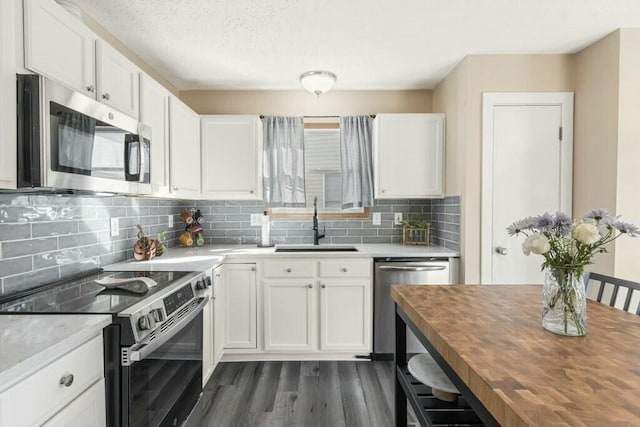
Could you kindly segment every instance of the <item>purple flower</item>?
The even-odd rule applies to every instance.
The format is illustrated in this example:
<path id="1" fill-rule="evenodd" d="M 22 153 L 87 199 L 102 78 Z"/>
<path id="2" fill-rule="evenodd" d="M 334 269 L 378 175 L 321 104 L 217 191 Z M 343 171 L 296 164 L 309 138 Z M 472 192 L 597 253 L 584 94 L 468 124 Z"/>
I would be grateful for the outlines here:
<path id="1" fill-rule="evenodd" d="M 526 217 L 526 218 L 516 221 L 507 227 L 507 231 L 510 236 L 513 236 L 525 230 L 528 230 L 532 228 L 534 224 L 534 217 Z"/>
<path id="2" fill-rule="evenodd" d="M 609 211 L 603 208 L 597 208 L 591 210 L 586 213 L 585 214 L 583 218 L 586 219 L 593 219 L 597 221 L 598 222 L 605 218 L 609 216 Z"/>
<path id="3" fill-rule="evenodd" d="M 534 225 L 536 229 L 542 230 L 546 230 L 550 228 L 554 225 L 554 220 L 553 215 L 547 212 L 546 212 L 542 215 L 540 215 L 534 218 Z"/>
<path id="4" fill-rule="evenodd" d="M 632 237 L 638 236 L 640 233 L 640 228 L 633 224 L 628 222 L 622 221 L 616 221 L 613 225 L 620 233 L 624 233 L 627 234 Z"/>
<path id="5" fill-rule="evenodd" d="M 572 227 L 572 221 L 571 217 L 566 214 L 562 212 L 557 212 L 554 219 L 553 226 L 561 235 L 566 235 L 571 231 Z"/>

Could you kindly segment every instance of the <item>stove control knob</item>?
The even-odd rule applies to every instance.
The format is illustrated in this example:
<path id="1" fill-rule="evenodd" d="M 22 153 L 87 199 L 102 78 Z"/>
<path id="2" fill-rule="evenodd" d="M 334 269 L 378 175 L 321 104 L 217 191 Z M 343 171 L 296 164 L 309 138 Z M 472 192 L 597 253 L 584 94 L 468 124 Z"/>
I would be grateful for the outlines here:
<path id="1" fill-rule="evenodd" d="M 160 310 L 159 308 L 157 309 L 152 309 L 150 313 L 153 317 L 156 322 L 160 322 L 165 320 L 164 315 L 161 308 Z"/>
<path id="2" fill-rule="evenodd" d="M 153 316 L 154 315 L 146 314 L 148 315 L 143 315 L 139 318 L 138 323 L 138 328 L 141 330 L 150 330 L 155 328 L 156 321 L 155 320 Z"/>
<path id="3" fill-rule="evenodd" d="M 212 286 L 212 282 L 211 277 L 207 276 L 205 279 L 206 285 L 207 287 L 211 287 Z"/>
<path id="4" fill-rule="evenodd" d="M 197 290 L 205 290 L 207 286 L 204 280 L 198 280 L 195 286 Z"/>

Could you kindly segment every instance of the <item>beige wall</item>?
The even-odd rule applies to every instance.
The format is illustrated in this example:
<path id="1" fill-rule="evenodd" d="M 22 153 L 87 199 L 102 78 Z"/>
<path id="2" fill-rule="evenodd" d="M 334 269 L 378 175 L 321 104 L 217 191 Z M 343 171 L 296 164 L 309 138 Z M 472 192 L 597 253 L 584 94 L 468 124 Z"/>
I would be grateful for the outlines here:
<path id="1" fill-rule="evenodd" d="M 145 62 L 113 35 L 87 14 L 83 12 L 83 21 L 90 29 L 116 49 L 142 70 L 168 89 L 168 90 L 178 97 L 179 92 L 178 89 L 174 86 L 159 73 Z"/>
<path id="2" fill-rule="evenodd" d="M 431 90 L 383 91 L 329 91 L 318 98 L 302 89 L 289 91 L 229 91 L 180 91 L 180 98 L 199 114 L 237 114 L 292 115 L 355 115 L 379 113 L 427 113 L 432 111 L 432 94 Z"/>
<path id="3" fill-rule="evenodd" d="M 617 174 L 612 172 L 617 170 L 619 61 L 620 33 L 615 32 L 579 52 L 576 56 L 576 76 L 574 124 L 574 169 L 573 204 L 574 216 L 581 215 L 589 209 L 599 207 L 606 208 L 612 212 L 616 212 L 616 188 Z M 597 271 L 603 274 L 614 275 L 614 256 L 615 248 L 611 246 L 609 254 L 600 255 L 596 261 Z"/>
<path id="4" fill-rule="evenodd" d="M 619 33 L 620 44 L 618 124 L 618 138 L 617 169 L 616 213 L 622 214 L 623 218 L 636 224 L 640 224 L 640 73 L 640 29 L 621 29 Z M 640 282 L 640 263 L 638 259 L 640 252 L 640 238 L 630 238 L 623 236 L 615 242 L 615 263 L 614 268 L 615 276 Z"/>
<path id="5" fill-rule="evenodd" d="M 480 283 L 481 185 L 481 165 L 482 151 L 481 128 L 482 92 L 557 92 L 574 91 L 574 61 L 572 55 L 472 55 L 465 58 L 451 74 L 434 89 L 434 112 L 443 112 L 447 114 L 447 179 L 453 179 L 452 183 L 447 182 L 446 191 L 449 195 L 460 194 L 462 206 L 461 229 L 461 249 L 463 265 L 461 275 L 465 283 Z"/>

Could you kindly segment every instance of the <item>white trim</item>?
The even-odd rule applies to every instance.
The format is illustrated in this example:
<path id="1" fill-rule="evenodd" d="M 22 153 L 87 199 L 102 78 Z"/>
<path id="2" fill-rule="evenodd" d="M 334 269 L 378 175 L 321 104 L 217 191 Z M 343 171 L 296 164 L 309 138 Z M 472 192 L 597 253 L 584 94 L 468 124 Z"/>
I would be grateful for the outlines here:
<path id="1" fill-rule="evenodd" d="M 482 172 L 481 215 L 481 243 L 480 247 L 481 271 L 481 284 L 488 284 L 492 283 L 492 256 L 487 255 L 492 253 L 491 245 L 493 232 L 492 227 L 493 207 L 492 208 L 493 192 L 491 181 L 493 169 L 493 134 L 494 128 L 493 113 L 495 106 L 538 105 L 559 105 L 561 109 L 561 125 L 563 129 L 563 138 L 561 146 L 561 181 L 560 202 L 561 210 L 571 215 L 572 211 L 573 118 L 573 92 L 542 92 L 540 93 L 483 93 L 482 118 Z"/>

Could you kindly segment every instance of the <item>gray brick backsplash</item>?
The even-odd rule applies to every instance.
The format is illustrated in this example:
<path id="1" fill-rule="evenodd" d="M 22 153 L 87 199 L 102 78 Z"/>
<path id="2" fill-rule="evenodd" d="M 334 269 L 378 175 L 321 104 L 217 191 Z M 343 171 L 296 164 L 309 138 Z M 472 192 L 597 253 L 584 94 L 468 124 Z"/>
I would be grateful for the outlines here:
<path id="1" fill-rule="evenodd" d="M 175 246 L 182 227 L 179 218 L 180 211 L 195 205 L 195 201 L 143 199 L 130 197 L 54 196 L 46 195 L 0 194 L 0 295 L 15 292 L 68 276 L 92 268 L 131 258 L 137 232 L 135 225 L 140 224 L 155 237 L 159 232 L 166 231 L 168 246 Z M 120 236 L 110 237 L 110 218 L 120 218 Z M 173 215 L 175 224 L 172 230 L 168 228 L 168 215 Z"/>
<path id="2" fill-rule="evenodd" d="M 196 208 L 205 216 L 204 235 L 206 244 L 252 244 L 260 240 L 261 234 L 260 226 L 250 226 L 250 214 L 263 212 L 266 208 L 264 203 L 253 201 L 190 201 L 170 199 L 145 199 L 126 197 L 50 196 L 44 195 L 0 194 L 0 294 L 15 292 L 86 270 L 131 258 L 137 232 L 135 224 L 142 224 L 144 231 L 154 236 L 165 230 L 168 247 L 179 245 L 178 238 L 185 228 L 178 215 L 185 209 Z M 381 213 L 382 223 L 374 226 L 371 219 L 319 220 L 320 229 L 326 228 L 326 237 L 320 242 L 327 244 L 389 243 L 401 243 L 401 227 L 394 225 L 394 212 L 402 212 L 406 218 L 412 214 L 423 214 L 432 224 L 432 244 L 459 251 L 460 235 L 460 196 L 451 196 L 443 199 L 423 200 L 378 200 L 369 211 Z M 308 219 L 271 219 L 271 237 L 274 243 L 305 244 L 313 242 L 311 214 Z M 120 236 L 110 237 L 110 218 L 120 218 Z M 168 228 L 168 215 L 173 215 L 174 228 Z"/>

